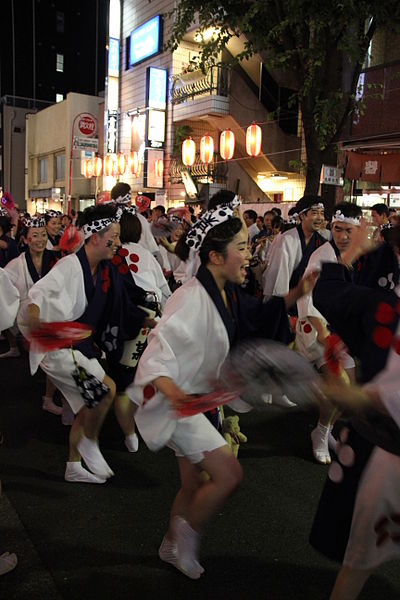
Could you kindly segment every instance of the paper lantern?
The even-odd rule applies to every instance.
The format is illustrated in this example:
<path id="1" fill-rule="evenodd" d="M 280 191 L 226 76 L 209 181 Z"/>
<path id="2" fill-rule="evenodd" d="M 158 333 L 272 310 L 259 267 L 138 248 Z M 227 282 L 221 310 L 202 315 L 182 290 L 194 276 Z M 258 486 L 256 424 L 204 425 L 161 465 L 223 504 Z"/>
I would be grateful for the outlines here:
<path id="1" fill-rule="evenodd" d="M 122 152 L 117 155 L 116 161 L 117 165 L 117 170 L 118 174 L 123 175 L 125 172 L 127 164 L 127 161 L 125 156 Z"/>
<path id="2" fill-rule="evenodd" d="M 230 130 L 224 130 L 220 136 L 220 153 L 221 157 L 225 160 L 229 160 L 233 157 L 235 148 L 235 137 L 234 133 Z"/>
<path id="3" fill-rule="evenodd" d="M 255 156 L 259 155 L 261 150 L 262 136 L 262 132 L 261 128 L 257 125 L 253 123 L 253 124 L 248 127 L 246 131 L 246 151 L 249 156 Z"/>
<path id="4" fill-rule="evenodd" d="M 162 177 L 163 175 L 164 164 L 163 163 L 163 159 L 157 159 L 155 162 L 155 173 L 156 177 Z"/>
<path id="5" fill-rule="evenodd" d="M 92 177 L 93 177 L 93 161 L 89 159 L 88 159 L 84 161 L 83 171 L 84 177 L 88 179 Z"/>
<path id="6" fill-rule="evenodd" d="M 134 151 L 131 151 L 130 153 L 128 162 L 130 170 L 132 174 L 137 176 L 140 172 L 141 168 L 140 165 L 138 152 Z"/>
<path id="7" fill-rule="evenodd" d="M 95 177 L 99 177 L 102 173 L 103 165 L 102 159 L 99 157 L 95 157 L 93 160 L 93 173 Z"/>
<path id="8" fill-rule="evenodd" d="M 114 160 L 112 155 L 107 154 L 104 159 L 104 175 L 106 176 L 110 176 L 113 174 L 113 170 Z"/>
<path id="9" fill-rule="evenodd" d="M 214 143 L 213 138 L 207 134 L 201 138 L 200 147 L 200 158 L 203 163 L 208 164 L 213 161 L 214 149 Z"/>
<path id="10" fill-rule="evenodd" d="M 196 150 L 196 146 L 195 142 L 190 137 L 184 140 L 182 147 L 182 161 L 185 166 L 191 166 L 195 163 Z"/>

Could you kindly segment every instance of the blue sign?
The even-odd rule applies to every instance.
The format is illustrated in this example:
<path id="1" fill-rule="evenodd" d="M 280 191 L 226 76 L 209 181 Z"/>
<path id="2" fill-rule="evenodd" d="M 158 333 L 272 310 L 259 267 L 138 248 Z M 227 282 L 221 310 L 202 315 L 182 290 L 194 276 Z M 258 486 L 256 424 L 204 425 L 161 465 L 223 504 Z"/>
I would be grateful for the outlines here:
<path id="1" fill-rule="evenodd" d="M 108 75 L 119 77 L 119 40 L 114 38 L 109 38 L 108 62 Z"/>
<path id="2" fill-rule="evenodd" d="M 147 104 L 146 102 L 147 107 L 162 110 L 166 110 L 167 88 L 167 70 L 150 66 L 147 71 Z"/>
<path id="3" fill-rule="evenodd" d="M 131 32 L 130 40 L 129 65 L 133 66 L 154 55 L 160 52 L 162 44 L 162 20 L 161 15 L 157 15 Z"/>

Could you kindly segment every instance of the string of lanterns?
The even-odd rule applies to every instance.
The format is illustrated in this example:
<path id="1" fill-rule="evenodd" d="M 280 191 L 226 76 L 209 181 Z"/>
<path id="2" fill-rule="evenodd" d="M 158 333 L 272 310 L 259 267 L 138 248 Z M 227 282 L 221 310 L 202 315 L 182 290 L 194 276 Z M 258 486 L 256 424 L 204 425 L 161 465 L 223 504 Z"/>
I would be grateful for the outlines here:
<path id="1" fill-rule="evenodd" d="M 259 125 L 254 123 L 246 129 L 246 151 L 248 155 L 254 157 L 259 155 L 261 151 L 262 139 L 262 131 Z M 223 160 L 229 160 L 233 158 L 235 149 L 235 135 L 232 130 L 228 129 L 221 132 L 219 140 L 219 152 Z M 213 161 L 214 153 L 214 139 L 207 134 L 200 139 L 200 159 L 204 164 L 208 164 Z M 191 138 L 186 138 L 182 144 L 182 161 L 185 166 L 193 166 L 196 155 L 196 142 Z"/>
<path id="2" fill-rule="evenodd" d="M 92 159 L 87 159 L 83 161 L 82 169 L 84 177 L 88 179 L 92 177 L 98 177 L 102 175 L 115 177 L 124 174 L 128 168 L 131 173 L 137 177 L 141 175 L 142 169 L 142 165 L 139 159 L 138 151 L 131 151 L 127 159 L 124 153 L 112 154 L 107 154 L 103 159 L 100 157 L 96 157 Z M 162 177 L 164 168 L 163 159 L 159 159 L 155 161 L 155 167 L 154 167 L 156 176 Z"/>

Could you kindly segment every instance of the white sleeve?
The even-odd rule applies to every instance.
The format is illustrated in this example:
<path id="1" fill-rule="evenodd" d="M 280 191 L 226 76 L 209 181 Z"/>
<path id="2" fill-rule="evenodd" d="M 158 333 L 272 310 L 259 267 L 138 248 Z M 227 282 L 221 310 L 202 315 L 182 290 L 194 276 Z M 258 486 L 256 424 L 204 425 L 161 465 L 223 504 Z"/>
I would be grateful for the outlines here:
<path id="1" fill-rule="evenodd" d="M 290 240 L 284 234 L 279 238 L 275 239 L 269 250 L 268 259 L 268 266 L 263 274 L 263 292 L 265 299 L 275 295 L 284 296 L 288 293 L 291 274 L 290 264 L 291 260 L 289 245 Z"/>
<path id="2" fill-rule="evenodd" d="M 13 284 L 6 271 L 0 268 L 0 331 L 5 330 L 12 326 L 14 324 L 19 307 L 19 300 L 20 298 L 18 289 Z"/>
<path id="3" fill-rule="evenodd" d="M 312 290 L 309 293 L 303 296 L 297 301 L 297 305 L 298 313 L 299 318 L 316 317 L 326 322 L 326 320 L 320 312 L 314 307 L 313 303 L 312 294 Z M 321 264 L 320 255 L 318 251 L 312 253 L 309 262 L 305 271 L 304 276 L 305 276 L 312 272 L 321 271 Z"/>
<path id="4" fill-rule="evenodd" d="M 136 214 L 141 224 L 142 230 L 141 236 L 139 242 L 143 246 L 149 250 L 152 254 L 156 254 L 159 250 L 156 242 L 151 232 L 151 228 L 149 222 L 139 213 Z"/>

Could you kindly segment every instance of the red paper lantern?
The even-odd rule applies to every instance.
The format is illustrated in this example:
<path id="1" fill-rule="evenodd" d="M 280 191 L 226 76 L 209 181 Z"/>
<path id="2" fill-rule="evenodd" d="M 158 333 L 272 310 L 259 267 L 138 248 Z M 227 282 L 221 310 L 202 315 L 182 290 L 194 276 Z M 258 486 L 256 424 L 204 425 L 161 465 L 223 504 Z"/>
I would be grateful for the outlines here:
<path id="1" fill-rule="evenodd" d="M 125 172 L 127 164 L 127 161 L 125 156 L 122 152 L 117 155 L 116 161 L 117 165 L 117 170 L 118 174 L 123 175 Z"/>
<path id="2" fill-rule="evenodd" d="M 163 175 L 164 164 L 163 163 L 163 159 L 157 159 L 155 162 L 155 173 L 156 177 L 162 177 Z"/>
<path id="3" fill-rule="evenodd" d="M 182 161 L 185 166 L 191 166 L 195 163 L 196 147 L 195 141 L 190 138 L 184 140 L 182 147 Z"/>
<path id="4" fill-rule="evenodd" d="M 107 154 L 104 159 L 104 174 L 105 176 L 109 176 L 113 175 L 114 167 L 113 169 L 114 163 L 114 159 L 112 155 Z"/>
<path id="5" fill-rule="evenodd" d="M 200 158 L 203 163 L 208 164 L 213 161 L 214 149 L 214 143 L 213 138 L 207 134 L 201 138 L 200 147 Z"/>
<path id="6" fill-rule="evenodd" d="M 235 137 L 234 133 L 230 130 L 224 130 L 220 136 L 220 153 L 221 157 L 225 160 L 229 160 L 233 157 L 235 148 Z"/>
<path id="7" fill-rule="evenodd" d="M 101 176 L 103 167 L 103 163 L 101 158 L 99 157 L 95 157 L 93 160 L 93 172 L 94 176 L 98 177 Z"/>
<path id="8" fill-rule="evenodd" d="M 89 178 L 93 177 L 93 161 L 90 159 L 88 159 L 84 161 L 83 169 L 83 173 L 85 177 L 85 178 L 89 179 Z"/>
<path id="9" fill-rule="evenodd" d="M 138 176 L 141 170 L 141 165 L 140 165 L 138 152 L 134 151 L 131 151 L 129 157 L 129 162 L 128 160 L 130 170 L 132 174 Z"/>
<path id="10" fill-rule="evenodd" d="M 257 125 L 253 123 L 253 124 L 248 127 L 246 131 L 246 152 L 251 156 L 256 156 L 260 154 L 262 141 L 262 132 L 261 128 Z"/>

